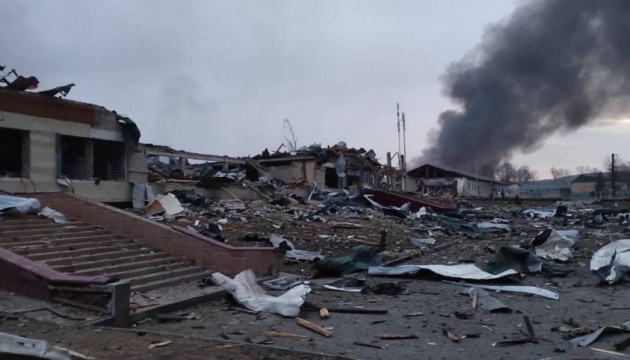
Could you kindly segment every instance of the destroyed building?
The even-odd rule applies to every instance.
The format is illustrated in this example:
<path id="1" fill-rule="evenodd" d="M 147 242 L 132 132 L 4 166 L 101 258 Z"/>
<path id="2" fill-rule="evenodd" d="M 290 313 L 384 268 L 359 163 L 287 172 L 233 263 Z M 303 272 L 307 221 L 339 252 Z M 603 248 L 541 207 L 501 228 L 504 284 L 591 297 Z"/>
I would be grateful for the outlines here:
<path id="1" fill-rule="evenodd" d="M 305 183 L 310 184 L 314 182 L 321 186 L 333 189 L 340 189 L 350 186 L 360 188 L 365 185 L 378 186 L 383 180 L 383 170 L 373 150 L 348 148 L 343 141 L 331 147 L 323 148 L 318 143 L 295 152 L 270 154 L 267 150 L 260 155 L 253 157 L 258 163 L 266 167 L 272 177 L 286 183 Z"/>
<path id="2" fill-rule="evenodd" d="M 459 197 L 476 197 L 480 198 L 499 197 L 507 197 L 512 198 L 519 194 L 519 185 L 498 181 L 491 177 L 480 174 L 476 174 L 451 168 L 447 166 L 431 164 L 427 163 L 409 171 L 408 175 L 416 180 L 418 191 L 424 194 L 444 195 L 447 194 Z"/>
<path id="3" fill-rule="evenodd" d="M 130 201 L 133 182 L 145 183 L 147 178 L 146 160 L 138 145 L 140 133 L 133 121 L 103 107 L 54 97 L 55 93 L 42 92 L 38 94 L 8 87 L 0 88 L 0 170 L 0 191 L 26 193 L 66 190 L 93 200 L 112 203 Z"/>

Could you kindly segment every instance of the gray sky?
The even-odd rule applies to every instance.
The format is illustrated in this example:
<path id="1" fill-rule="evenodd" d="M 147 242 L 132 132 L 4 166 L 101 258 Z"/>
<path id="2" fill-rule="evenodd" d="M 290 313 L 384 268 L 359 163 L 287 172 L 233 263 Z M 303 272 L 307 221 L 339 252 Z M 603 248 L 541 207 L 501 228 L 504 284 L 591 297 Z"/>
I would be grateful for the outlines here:
<path id="1" fill-rule="evenodd" d="M 3 4 L 0 44 L 3 54 L 0 64 L 15 68 L 24 76 L 38 76 L 41 89 L 76 83 L 67 98 L 101 105 L 131 117 L 141 128 L 143 142 L 162 144 L 191 151 L 240 156 L 259 154 L 264 148 L 274 151 L 288 134 L 282 119 L 290 118 L 300 146 L 316 142 L 331 145 L 343 139 L 351 147 L 373 148 L 384 161 L 386 151 L 396 152 L 398 148 L 394 103 L 399 102 L 407 115 L 407 153 L 411 159 L 426 146 L 428 130 L 436 127 L 438 114 L 454 106 L 442 93 L 440 78 L 448 65 L 459 60 L 479 44 L 488 25 L 506 19 L 519 2 L 508 0 L 344 1 L 62 1 L 14 1 Z M 630 154 L 623 154 L 630 125 L 595 123 L 570 134 L 554 135 L 531 154 L 516 154 L 512 161 L 518 165 L 527 164 L 547 177 L 550 166 L 573 168 L 579 165 L 602 166 L 603 159 L 613 151 L 630 161 Z"/>

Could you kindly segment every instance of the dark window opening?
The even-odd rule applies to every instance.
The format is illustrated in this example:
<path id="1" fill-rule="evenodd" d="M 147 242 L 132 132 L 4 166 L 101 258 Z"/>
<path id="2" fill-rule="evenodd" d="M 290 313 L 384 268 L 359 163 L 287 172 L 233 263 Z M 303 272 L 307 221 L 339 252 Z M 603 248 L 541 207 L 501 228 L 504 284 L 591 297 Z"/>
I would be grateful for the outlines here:
<path id="1" fill-rule="evenodd" d="M 78 180 L 91 178 L 90 170 L 91 164 L 91 154 L 89 150 L 89 141 L 88 139 L 69 136 L 60 136 L 61 166 L 60 176 Z"/>
<path id="2" fill-rule="evenodd" d="M 124 167 L 125 151 L 124 143 L 111 141 L 97 140 L 93 140 L 93 147 L 94 161 L 93 165 L 94 177 L 104 180 L 124 180 L 124 175 L 125 171 Z"/>
<path id="3" fill-rule="evenodd" d="M 26 146 L 27 142 L 25 140 L 28 136 L 28 132 L 24 131 L 10 129 L 0 128 L 0 177 L 24 177 L 28 176 L 24 172 L 26 169 L 25 163 L 27 151 Z"/>
<path id="4" fill-rule="evenodd" d="M 347 186 L 361 187 L 360 186 L 360 177 L 358 176 L 347 176 Z"/>
<path id="5" fill-rule="evenodd" d="M 337 176 L 336 169 L 332 168 L 325 168 L 325 185 L 327 188 L 331 188 L 336 189 L 339 187 L 339 177 Z"/>

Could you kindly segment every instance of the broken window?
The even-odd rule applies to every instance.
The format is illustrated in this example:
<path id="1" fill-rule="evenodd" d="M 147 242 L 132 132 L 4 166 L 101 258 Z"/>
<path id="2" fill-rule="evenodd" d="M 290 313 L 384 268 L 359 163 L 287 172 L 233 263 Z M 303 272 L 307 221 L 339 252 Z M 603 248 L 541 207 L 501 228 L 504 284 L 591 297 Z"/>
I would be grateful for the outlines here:
<path id="1" fill-rule="evenodd" d="M 93 167 L 94 177 L 104 180 L 124 180 L 125 168 L 124 169 L 125 159 L 125 148 L 124 143 L 120 142 L 100 140 L 93 140 Z"/>
<path id="2" fill-rule="evenodd" d="M 335 189 L 339 187 L 339 178 L 338 176 L 335 168 L 325 168 L 325 186 L 328 188 L 333 188 Z"/>
<path id="3" fill-rule="evenodd" d="M 28 132 L 19 130 L 0 128 L 0 177 L 28 177 L 27 171 L 28 169 Z"/>
<path id="4" fill-rule="evenodd" d="M 59 140 L 58 161 L 59 176 L 78 180 L 91 178 L 91 167 L 92 163 L 90 147 L 90 140 L 88 139 L 70 136 L 59 136 Z"/>

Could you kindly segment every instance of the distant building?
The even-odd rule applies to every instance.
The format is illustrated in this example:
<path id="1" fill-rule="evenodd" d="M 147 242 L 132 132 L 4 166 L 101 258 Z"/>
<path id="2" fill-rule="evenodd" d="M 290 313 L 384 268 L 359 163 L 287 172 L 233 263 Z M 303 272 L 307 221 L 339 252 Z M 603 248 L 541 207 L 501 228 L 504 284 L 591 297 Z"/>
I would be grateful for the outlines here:
<path id="1" fill-rule="evenodd" d="M 520 196 L 524 198 L 561 198 L 565 199 L 572 198 L 607 197 L 612 197 L 610 174 L 611 173 L 607 172 L 602 174 L 604 177 L 604 186 L 605 190 L 601 192 L 596 192 L 596 184 L 598 180 L 599 173 L 594 173 L 574 175 L 564 177 L 557 179 L 551 179 L 528 182 L 520 184 Z M 616 185 L 617 189 L 616 196 L 628 196 L 628 184 L 619 181 Z"/>
<path id="2" fill-rule="evenodd" d="M 500 197 L 513 198 L 519 194 L 519 189 L 517 184 L 506 183 L 498 181 L 490 177 L 451 168 L 447 166 L 428 163 L 411 170 L 407 174 L 416 180 L 418 191 L 424 193 L 435 194 L 443 194 L 448 193 L 454 196 L 461 197 L 477 197 L 481 198 Z"/>

